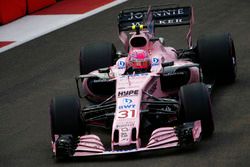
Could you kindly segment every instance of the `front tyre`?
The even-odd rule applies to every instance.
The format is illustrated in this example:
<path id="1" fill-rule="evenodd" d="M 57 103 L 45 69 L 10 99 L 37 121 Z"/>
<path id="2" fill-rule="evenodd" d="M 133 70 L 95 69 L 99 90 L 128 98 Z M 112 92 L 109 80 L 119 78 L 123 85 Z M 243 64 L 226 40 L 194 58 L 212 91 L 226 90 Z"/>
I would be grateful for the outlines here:
<path id="1" fill-rule="evenodd" d="M 179 117 L 182 123 L 187 122 L 192 122 L 197 120 L 201 120 L 202 132 L 203 137 L 206 137 L 211 136 L 214 130 L 214 125 L 211 108 L 210 97 L 206 85 L 202 83 L 194 83 L 192 84 L 183 86 L 180 88 L 179 95 L 181 106 Z"/>
<path id="2" fill-rule="evenodd" d="M 75 97 L 71 96 L 57 96 L 59 97 L 54 97 L 51 101 L 50 106 L 50 110 L 51 132 L 52 142 L 55 143 L 56 147 L 56 157 L 59 158 L 72 156 L 70 155 L 73 154 L 74 146 L 72 143 L 73 139 L 85 133 L 84 121 L 81 118 L 80 114 L 81 108 L 79 99 Z"/>

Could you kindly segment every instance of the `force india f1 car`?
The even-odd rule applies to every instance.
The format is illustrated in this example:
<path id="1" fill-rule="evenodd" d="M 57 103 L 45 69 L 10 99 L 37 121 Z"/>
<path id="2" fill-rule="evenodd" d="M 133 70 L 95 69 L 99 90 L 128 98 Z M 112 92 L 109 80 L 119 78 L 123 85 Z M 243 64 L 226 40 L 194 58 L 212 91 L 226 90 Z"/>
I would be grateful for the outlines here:
<path id="1" fill-rule="evenodd" d="M 201 138 L 211 136 L 214 130 L 214 124 L 211 110 L 210 93 L 214 83 L 224 84 L 234 82 L 236 77 L 236 60 L 234 44 L 230 34 L 204 36 L 197 41 L 197 45 L 193 48 L 191 37 L 191 27 L 194 21 L 192 7 L 166 7 L 138 8 L 121 11 L 118 17 L 118 23 L 120 38 L 127 53 L 116 52 L 114 45 L 107 42 L 88 45 L 81 49 L 80 56 L 80 74 L 76 79 L 79 97 L 84 93 L 85 97 L 95 103 L 81 108 L 79 98 L 63 96 L 53 98 L 50 105 L 52 144 L 53 154 L 58 158 L 115 154 L 137 152 L 171 148 L 182 148 L 193 145 L 199 142 Z M 154 28 L 159 27 L 178 26 L 189 25 L 189 30 L 186 37 L 188 45 L 188 49 L 181 49 L 177 50 L 164 44 L 164 38 L 155 36 Z M 91 132 L 92 127 L 101 127 L 111 136 L 106 144 L 100 139 L 102 135 L 97 136 Z"/>

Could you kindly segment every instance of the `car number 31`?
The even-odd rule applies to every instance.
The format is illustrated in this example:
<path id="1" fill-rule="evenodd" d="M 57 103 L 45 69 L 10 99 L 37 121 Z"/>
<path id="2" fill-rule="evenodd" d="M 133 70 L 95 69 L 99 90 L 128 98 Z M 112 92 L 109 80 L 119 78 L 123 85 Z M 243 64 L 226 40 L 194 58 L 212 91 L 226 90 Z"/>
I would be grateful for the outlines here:
<path id="1" fill-rule="evenodd" d="M 120 119 L 125 118 L 134 118 L 135 116 L 135 110 L 122 110 L 118 112 L 118 118 L 122 118 Z"/>

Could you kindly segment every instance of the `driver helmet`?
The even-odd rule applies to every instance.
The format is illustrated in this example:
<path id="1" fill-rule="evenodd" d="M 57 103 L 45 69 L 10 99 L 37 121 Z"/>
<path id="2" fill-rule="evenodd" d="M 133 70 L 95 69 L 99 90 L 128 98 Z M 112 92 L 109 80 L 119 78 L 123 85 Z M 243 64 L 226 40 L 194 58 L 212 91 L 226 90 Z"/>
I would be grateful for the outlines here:
<path id="1" fill-rule="evenodd" d="M 129 63 L 129 69 L 130 67 L 133 71 L 134 70 L 149 71 L 151 67 L 151 63 L 149 62 L 151 62 L 148 54 L 145 50 L 133 50 L 133 52 L 132 50 L 130 54 L 129 52 L 129 60 L 127 61 L 129 61 L 128 65 Z"/>

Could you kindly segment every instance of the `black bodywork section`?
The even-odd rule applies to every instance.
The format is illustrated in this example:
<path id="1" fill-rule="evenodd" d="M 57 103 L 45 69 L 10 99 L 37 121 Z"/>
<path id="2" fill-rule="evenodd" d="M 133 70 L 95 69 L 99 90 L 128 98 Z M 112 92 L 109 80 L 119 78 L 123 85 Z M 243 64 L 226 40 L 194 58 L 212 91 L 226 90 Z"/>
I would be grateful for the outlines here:
<path id="1" fill-rule="evenodd" d="M 151 9 L 152 15 L 154 22 L 154 27 L 163 27 L 174 26 L 185 25 L 189 25 L 191 24 L 192 14 L 192 7 L 179 7 L 176 5 L 164 5 L 162 6 L 152 6 Z M 134 8 L 123 10 L 122 10 L 118 16 L 118 23 L 119 31 L 126 31 L 131 29 L 131 26 L 136 24 L 137 23 L 141 23 L 139 24 L 145 23 L 149 13 L 148 12 L 149 8 L 147 7 L 141 7 L 139 8 Z"/>

